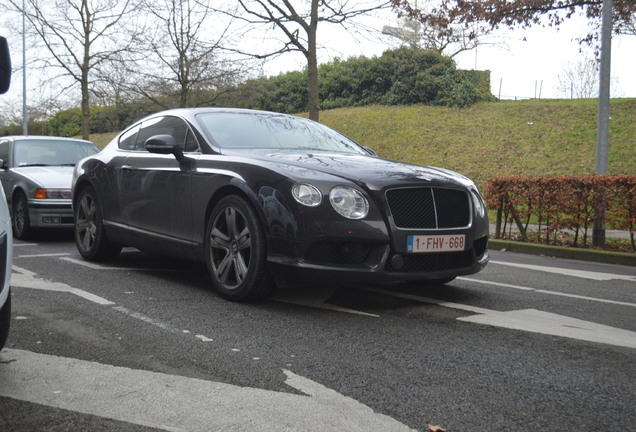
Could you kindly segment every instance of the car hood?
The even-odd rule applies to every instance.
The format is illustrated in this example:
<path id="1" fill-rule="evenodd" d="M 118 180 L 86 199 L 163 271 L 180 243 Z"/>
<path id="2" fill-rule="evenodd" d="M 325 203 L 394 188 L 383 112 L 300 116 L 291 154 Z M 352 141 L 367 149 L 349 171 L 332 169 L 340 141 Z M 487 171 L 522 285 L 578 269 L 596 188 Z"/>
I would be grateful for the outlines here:
<path id="1" fill-rule="evenodd" d="M 364 185 L 371 190 L 380 190 L 388 185 L 395 186 L 429 183 L 436 186 L 456 186 L 471 187 L 475 184 L 469 179 L 455 172 L 440 168 L 428 166 L 422 166 L 364 155 L 321 152 L 283 152 L 258 150 L 250 149 L 250 157 L 277 164 L 279 170 L 293 167 L 314 170 L 350 180 L 356 183 Z"/>
<path id="2" fill-rule="evenodd" d="M 71 185 L 72 175 L 74 167 L 70 166 L 34 166 L 32 167 L 18 167 L 11 169 L 16 173 L 43 187 L 51 189 L 70 189 Z"/>

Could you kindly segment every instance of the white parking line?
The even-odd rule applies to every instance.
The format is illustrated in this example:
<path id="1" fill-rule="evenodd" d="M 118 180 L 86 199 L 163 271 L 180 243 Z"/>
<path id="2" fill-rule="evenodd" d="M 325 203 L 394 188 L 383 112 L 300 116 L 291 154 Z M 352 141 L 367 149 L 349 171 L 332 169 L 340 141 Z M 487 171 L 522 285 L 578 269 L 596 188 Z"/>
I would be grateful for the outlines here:
<path id="1" fill-rule="evenodd" d="M 458 317 L 456 320 L 535 333 L 543 334 L 630 348 L 636 348 L 636 332 L 612 327 L 533 309 L 506 311 L 498 311 L 450 302 L 409 294 L 368 287 L 360 287 L 360 289 L 401 298 L 433 304 L 444 307 L 477 313 L 467 317 Z"/>
<path id="2" fill-rule="evenodd" d="M 161 373 L 115 366 L 81 360 L 6 348 L 2 353 L 0 396 L 57 408 L 169 431 L 304 431 L 308 432 L 341 431 L 359 432 L 378 431 L 408 432 L 414 430 L 387 415 L 375 412 L 368 406 L 309 379 L 287 370 L 282 370 L 284 383 L 294 389 L 295 393 L 267 390 Z"/>
<path id="3" fill-rule="evenodd" d="M 58 257 L 71 255 L 68 253 L 52 253 L 50 254 L 41 254 L 25 255 L 21 255 L 14 257 L 17 258 L 32 258 L 51 257 Z"/>
<path id="4" fill-rule="evenodd" d="M 11 282 L 12 286 L 42 290 L 47 291 L 63 292 L 76 295 L 92 302 L 102 305 L 113 305 L 114 303 L 103 298 L 83 290 L 69 286 L 63 283 L 50 281 L 45 279 L 36 278 L 36 274 L 25 269 L 13 265 L 13 272 Z"/>
<path id="5" fill-rule="evenodd" d="M 188 269 L 161 268 L 145 268 L 123 267 L 112 267 L 106 266 L 83 260 L 79 260 L 74 258 L 66 257 L 62 257 L 59 259 L 78 265 L 95 270 L 105 270 L 112 271 L 110 270 L 125 271 L 153 271 L 162 272 L 166 271 L 173 272 L 188 272 L 192 270 Z"/>
<path id="6" fill-rule="evenodd" d="M 515 263 L 496 261 L 490 261 L 491 264 L 501 265 L 527 269 L 576 277 L 599 281 L 622 280 L 636 282 L 636 276 L 625 275 L 606 273 L 588 271 L 563 268 L 551 267 L 526 264 Z"/>
<path id="7" fill-rule="evenodd" d="M 458 277 L 457 280 L 467 281 L 467 282 L 498 286 L 520 290 L 529 291 L 544 294 L 567 297 L 603 303 L 632 307 L 636 307 L 636 303 L 625 302 L 612 300 L 593 297 L 579 295 L 555 291 L 551 291 L 516 285 L 476 279 L 464 277 Z"/>

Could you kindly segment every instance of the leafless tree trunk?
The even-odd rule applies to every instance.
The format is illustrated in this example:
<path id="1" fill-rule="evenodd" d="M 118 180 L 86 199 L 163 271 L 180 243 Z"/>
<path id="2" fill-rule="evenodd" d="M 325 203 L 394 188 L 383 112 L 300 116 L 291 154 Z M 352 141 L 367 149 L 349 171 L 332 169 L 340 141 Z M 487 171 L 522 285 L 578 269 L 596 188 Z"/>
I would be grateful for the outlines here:
<path id="1" fill-rule="evenodd" d="M 81 88 L 82 134 L 83 138 L 88 139 L 90 130 L 90 103 L 93 72 L 103 64 L 113 59 L 118 53 L 129 49 L 133 33 L 120 31 L 126 16 L 135 10 L 134 0 L 58 0 L 54 4 L 41 0 L 26 0 L 25 15 L 29 24 L 29 29 L 38 36 L 49 56 L 42 60 L 49 67 L 54 67 L 62 71 L 62 75 L 70 78 Z M 22 2 L 15 0 L 8 0 L 15 10 L 22 12 Z"/>

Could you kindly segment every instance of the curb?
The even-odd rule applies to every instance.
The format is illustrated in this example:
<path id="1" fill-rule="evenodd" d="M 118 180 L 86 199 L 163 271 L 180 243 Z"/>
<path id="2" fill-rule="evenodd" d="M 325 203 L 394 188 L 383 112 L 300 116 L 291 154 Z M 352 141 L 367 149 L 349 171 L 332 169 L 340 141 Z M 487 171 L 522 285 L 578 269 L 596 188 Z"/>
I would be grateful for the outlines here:
<path id="1" fill-rule="evenodd" d="M 488 244 L 488 248 L 494 250 L 505 250 L 511 252 L 550 256 L 554 257 L 596 262 L 629 266 L 636 266 L 636 254 L 621 252 L 615 252 L 600 250 L 575 248 L 571 247 L 553 246 L 506 240 L 489 239 Z"/>

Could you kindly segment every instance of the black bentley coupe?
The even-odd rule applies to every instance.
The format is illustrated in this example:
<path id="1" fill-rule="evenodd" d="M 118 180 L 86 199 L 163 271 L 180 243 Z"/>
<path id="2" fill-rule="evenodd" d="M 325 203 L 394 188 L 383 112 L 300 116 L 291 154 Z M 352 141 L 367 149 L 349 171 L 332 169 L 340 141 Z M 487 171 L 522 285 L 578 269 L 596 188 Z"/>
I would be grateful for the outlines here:
<path id="1" fill-rule="evenodd" d="M 172 109 L 146 117 L 122 132 L 99 153 L 83 160 L 75 167 L 72 194 L 75 222 L 75 239 L 80 253 L 86 260 L 103 260 L 117 256 L 123 246 L 205 262 L 215 289 L 225 298 L 237 301 L 262 298 L 270 294 L 277 281 L 312 281 L 329 280 L 362 282 L 417 281 L 440 284 L 481 270 L 487 263 L 488 218 L 484 202 L 472 180 L 446 169 L 414 165 L 380 158 L 372 150 L 323 125 L 300 117 L 260 111 L 216 108 Z"/>

